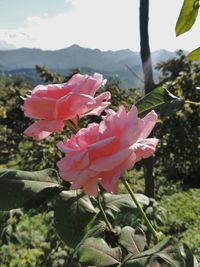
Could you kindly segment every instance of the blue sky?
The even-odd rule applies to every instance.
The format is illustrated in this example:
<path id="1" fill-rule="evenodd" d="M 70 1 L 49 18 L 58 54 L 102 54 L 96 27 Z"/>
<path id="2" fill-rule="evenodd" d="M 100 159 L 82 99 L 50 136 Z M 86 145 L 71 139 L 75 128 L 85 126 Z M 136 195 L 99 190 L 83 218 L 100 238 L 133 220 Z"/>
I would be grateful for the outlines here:
<path id="1" fill-rule="evenodd" d="M 76 43 L 84 47 L 97 48 L 104 50 L 116 50 L 129 48 L 134 51 L 139 51 L 139 26 L 138 22 L 139 8 L 139 0 L 0 0 L 0 49 L 5 48 L 33 47 L 45 50 L 54 50 L 64 48 Z M 150 0 L 150 23 L 149 27 L 150 37 L 150 43 L 152 51 L 159 49 L 165 49 L 173 51 L 179 49 L 191 50 L 199 46 L 200 42 L 200 30 L 198 21 L 192 31 L 177 38 L 175 36 L 175 24 L 182 6 L 183 0 Z"/>
<path id="2" fill-rule="evenodd" d="M 23 26 L 26 26 L 26 18 L 29 17 L 34 16 L 38 16 L 40 17 L 48 14 L 50 16 L 54 16 L 59 13 L 69 11 L 72 5 L 72 2 L 68 2 L 63 0 L 0 0 L 0 28 L 10 28 L 10 29 Z"/>

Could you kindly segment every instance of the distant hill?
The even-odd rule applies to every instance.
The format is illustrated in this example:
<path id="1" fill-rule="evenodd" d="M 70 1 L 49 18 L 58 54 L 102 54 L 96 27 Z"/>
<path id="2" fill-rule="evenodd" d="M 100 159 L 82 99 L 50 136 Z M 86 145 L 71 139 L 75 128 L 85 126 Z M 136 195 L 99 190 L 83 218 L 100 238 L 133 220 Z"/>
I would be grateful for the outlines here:
<path id="1" fill-rule="evenodd" d="M 124 86 L 129 87 L 140 87 L 142 82 L 136 76 L 143 78 L 140 56 L 139 52 L 132 52 L 131 50 L 127 49 L 116 51 L 102 51 L 98 49 L 94 49 L 84 48 L 77 45 L 73 45 L 64 49 L 52 51 L 44 51 L 40 49 L 35 49 L 25 48 L 3 51 L 5 50 L 0 51 L 0 69 L 1 73 L 16 75 L 21 75 L 33 78 L 36 73 L 34 69 L 36 64 L 45 65 L 51 70 L 57 71 L 63 73 L 69 72 L 69 69 L 78 67 L 82 70 L 91 73 L 97 71 L 103 73 L 105 77 L 116 76 L 120 78 Z M 160 50 L 152 53 L 152 60 L 154 66 L 161 61 L 163 61 L 175 56 L 176 52 L 171 52 L 164 50 Z M 157 78 L 158 72 L 154 72 L 155 78 Z M 128 70 L 127 66 L 131 68 L 132 72 Z"/>

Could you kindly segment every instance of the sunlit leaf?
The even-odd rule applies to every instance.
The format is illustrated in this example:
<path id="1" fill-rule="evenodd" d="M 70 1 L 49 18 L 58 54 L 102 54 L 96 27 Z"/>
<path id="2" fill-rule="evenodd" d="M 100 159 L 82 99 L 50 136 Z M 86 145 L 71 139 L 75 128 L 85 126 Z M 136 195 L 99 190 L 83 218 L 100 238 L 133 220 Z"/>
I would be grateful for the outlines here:
<path id="1" fill-rule="evenodd" d="M 191 29 L 196 20 L 197 14 L 198 16 L 199 5 L 199 1 L 197 0 L 184 0 L 180 14 L 176 24 L 176 29 L 175 27 L 176 32 L 176 36 L 178 36 L 186 32 Z"/>
<path id="2" fill-rule="evenodd" d="M 143 116 L 144 115 L 148 113 L 149 111 L 154 110 L 158 113 L 161 117 L 170 115 L 172 113 L 181 109 L 184 103 L 184 100 L 175 96 L 172 94 L 166 89 L 162 87 L 158 87 L 154 89 L 150 92 L 150 93 L 146 95 L 136 103 L 139 115 Z"/>
<path id="3" fill-rule="evenodd" d="M 188 54 L 188 59 L 191 60 L 200 60 L 200 47 L 198 47 L 198 48 L 194 50 Z"/>

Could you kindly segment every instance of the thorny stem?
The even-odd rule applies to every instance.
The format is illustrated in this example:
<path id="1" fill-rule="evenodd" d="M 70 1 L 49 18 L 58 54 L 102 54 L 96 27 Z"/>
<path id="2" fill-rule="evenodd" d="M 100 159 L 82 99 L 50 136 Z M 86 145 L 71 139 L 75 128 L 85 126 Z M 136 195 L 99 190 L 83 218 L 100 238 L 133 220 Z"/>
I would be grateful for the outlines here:
<path id="1" fill-rule="evenodd" d="M 98 192 L 97 203 L 98 201 L 98 206 L 100 210 L 100 211 L 102 214 L 108 228 L 112 233 L 112 230 L 113 232 L 112 227 L 109 221 L 103 208 L 101 204 L 100 193 L 101 192 Z"/>
<path id="2" fill-rule="evenodd" d="M 137 200 L 129 184 L 125 178 L 122 178 L 122 181 L 124 185 L 131 197 L 139 211 L 146 224 L 146 225 L 152 234 L 156 242 L 156 244 L 159 240 L 160 233 L 156 232 L 156 231 L 150 222 L 146 215 L 141 206 Z"/>
<path id="3" fill-rule="evenodd" d="M 194 102 L 189 100 L 185 100 L 185 104 L 186 103 L 197 106 L 197 107 L 200 106 L 200 102 Z"/>

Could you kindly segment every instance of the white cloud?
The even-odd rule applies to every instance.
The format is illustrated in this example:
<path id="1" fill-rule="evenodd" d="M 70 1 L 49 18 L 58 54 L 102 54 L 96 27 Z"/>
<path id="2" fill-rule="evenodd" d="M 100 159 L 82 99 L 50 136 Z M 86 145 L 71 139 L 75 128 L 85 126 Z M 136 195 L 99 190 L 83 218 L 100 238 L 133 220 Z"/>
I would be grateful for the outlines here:
<path id="1" fill-rule="evenodd" d="M 0 50 L 6 50 L 15 49 L 16 47 L 14 45 L 10 44 L 5 41 L 0 41 Z"/>
<path id="2" fill-rule="evenodd" d="M 0 38 L 5 38 L 9 42 L 9 34 L 17 34 L 16 40 L 12 38 L 12 42 L 17 46 L 30 47 L 40 47 L 44 49 L 57 49 L 66 47 L 72 44 L 76 43 L 85 47 L 99 48 L 104 50 L 111 49 L 118 49 L 137 46 L 140 40 L 134 38 L 138 29 L 137 9 L 134 7 L 135 5 L 133 0 L 100 0 L 74 0 L 73 2 L 74 8 L 69 12 L 57 15 L 53 17 L 48 16 L 38 17 L 27 17 L 27 23 L 26 27 L 20 28 L 13 30 L 8 29 L 0 30 Z M 18 33 L 22 32 L 29 36 L 29 38 L 23 37 Z"/>
<path id="3" fill-rule="evenodd" d="M 114 50 L 128 48 L 135 50 L 139 50 L 139 0 L 65 0 L 66 4 L 73 6 L 69 11 L 52 16 L 45 14 L 40 17 L 37 16 L 27 17 L 27 23 L 25 27 L 13 29 L 0 29 L 0 39 L 13 44 L 18 47 L 39 47 L 43 49 L 60 49 L 71 45 L 75 43 L 84 47 L 97 48 L 104 50 Z M 171 0 L 165 1 L 155 0 L 151 0 L 150 5 L 150 41 L 152 50 L 164 48 L 174 50 L 178 48 L 189 49 L 198 45 L 198 39 L 194 36 L 198 36 L 200 31 L 197 27 L 187 35 L 177 38 L 175 36 L 175 23 L 182 4 L 182 0 Z"/>

